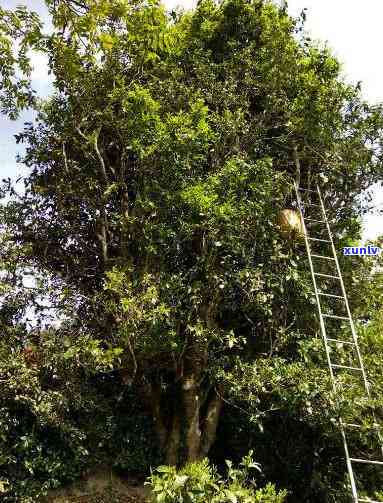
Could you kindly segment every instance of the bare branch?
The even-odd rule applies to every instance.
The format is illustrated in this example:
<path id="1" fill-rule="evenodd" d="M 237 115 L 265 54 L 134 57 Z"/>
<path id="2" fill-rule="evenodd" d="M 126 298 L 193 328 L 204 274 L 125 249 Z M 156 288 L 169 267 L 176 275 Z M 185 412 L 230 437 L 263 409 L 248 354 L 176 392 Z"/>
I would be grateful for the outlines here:
<path id="1" fill-rule="evenodd" d="M 136 375 L 138 366 L 137 363 L 136 357 L 129 337 L 128 336 L 127 343 L 128 347 L 133 363 L 133 373 L 131 377 L 132 381 L 133 381 Z"/>
<path id="2" fill-rule="evenodd" d="M 98 133 L 94 135 L 94 147 L 98 158 L 100 162 L 102 174 L 106 183 L 108 180 L 105 165 L 104 159 L 103 158 L 98 147 L 98 141 L 99 133 Z"/>
<path id="3" fill-rule="evenodd" d="M 63 142 L 62 145 L 62 149 L 64 161 L 65 169 L 68 174 L 69 174 L 70 171 L 69 170 L 67 157 L 66 153 L 65 142 Z"/>
<path id="4" fill-rule="evenodd" d="M 103 158 L 98 147 L 98 143 L 99 131 L 93 133 L 94 139 L 93 146 L 95 150 L 98 159 L 100 163 L 101 173 L 103 177 L 105 182 L 108 183 L 108 179 L 106 171 L 105 163 Z M 76 127 L 77 132 L 81 135 L 81 137 L 88 143 L 90 142 L 90 138 L 85 135 L 77 125 Z"/>
<path id="5" fill-rule="evenodd" d="M 295 162 L 296 170 L 295 181 L 298 188 L 300 185 L 301 170 L 299 157 L 298 154 L 297 147 L 294 143 L 293 148 L 294 160 Z"/>
<path id="6" fill-rule="evenodd" d="M 108 258 L 108 250 L 107 237 L 105 217 L 103 216 L 99 221 L 100 228 L 100 232 L 97 232 L 96 235 L 101 245 L 102 253 L 104 264 L 107 262 Z"/>
<path id="7" fill-rule="evenodd" d="M 76 129 L 78 133 L 79 133 L 82 138 L 86 140 L 86 142 L 89 142 L 89 138 L 82 132 L 78 126 L 76 126 Z"/>

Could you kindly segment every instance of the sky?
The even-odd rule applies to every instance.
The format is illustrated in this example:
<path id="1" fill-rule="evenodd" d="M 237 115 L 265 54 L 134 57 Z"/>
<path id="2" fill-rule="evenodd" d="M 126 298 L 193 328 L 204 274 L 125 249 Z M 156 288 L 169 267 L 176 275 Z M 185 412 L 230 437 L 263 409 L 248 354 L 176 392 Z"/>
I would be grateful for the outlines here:
<path id="1" fill-rule="evenodd" d="M 373 103 L 383 102 L 383 67 L 380 63 L 383 44 L 383 31 L 381 27 L 383 16 L 383 0 L 366 0 L 362 2 L 357 0 L 290 0 L 287 7 L 291 15 L 298 16 L 302 9 L 307 8 L 306 30 L 310 32 L 312 38 L 324 41 L 333 51 L 343 65 L 343 72 L 346 79 L 353 83 L 361 81 L 364 98 Z M 12 122 L 0 116 L 0 178 L 11 176 L 15 178 L 23 174 L 23 168 L 15 162 L 17 153 L 22 153 L 22 147 L 16 145 L 13 136 L 22 129 L 24 121 L 31 120 L 31 113 L 24 113 L 18 121 Z M 34 70 L 33 77 L 34 88 L 42 95 L 49 94 L 50 82 L 45 59 L 40 55 L 33 55 Z M 364 219 L 364 239 L 370 239 L 383 234 L 383 216 L 376 214 L 368 214 Z M 47 18 L 42 0 L 0 0 L 0 7 L 11 8 L 22 3 Z M 188 8 L 195 6 L 195 0 L 165 0 L 167 8 L 181 7 Z M 376 210 L 383 209 L 383 189 L 377 188 L 374 192 L 373 199 Z"/>

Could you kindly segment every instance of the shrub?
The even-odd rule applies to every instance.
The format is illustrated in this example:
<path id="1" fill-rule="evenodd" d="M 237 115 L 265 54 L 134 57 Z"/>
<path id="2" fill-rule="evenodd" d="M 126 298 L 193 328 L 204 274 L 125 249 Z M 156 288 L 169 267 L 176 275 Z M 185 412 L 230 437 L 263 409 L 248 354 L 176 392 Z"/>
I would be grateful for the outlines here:
<path id="1" fill-rule="evenodd" d="M 210 465 L 207 459 L 197 462 L 188 464 L 181 470 L 171 466 L 159 466 L 149 478 L 146 484 L 151 486 L 153 503 L 204 503 L 208 501 L 212 503 L 283 503 L 287 495 L 286 491 L 277 491 L 273 484 L 268 484 L 264 487 L 257 489 L 254 480 L 250 478 L 250 470 L 260 470 L 260 466 L 252 459 L 252 450 L 248 455 L 243 458 L 238 468 L 233 468 L 231 461 L 225 461 L 228 469 L 226 479 L 219 475 L 215 467 Z"/>
<path id="2" fill-rule="evenodd" d="M 88 375 L 77 364 L 79 351 L 68 354 L 62 350 L 63 344 L 57 334 L 46 332 L 40 343 L 38 364 L 33 366 L 26 362 L 23 352 L 13 340 L 0 341 L 0 501 L 7 503 L 31 503 L 36 501 L 50 489 L 72 482 L 99 464 L 107 464 L 118 470 L 148 473 L 150 465 L 157 466 L 151 425 L 133 391 L 125 392 L 122 400 L 118 399 L 121 394 L 121 385 L 116 375 L 112 373 L 110 379 L 96 369 Z M 93 370 L 95 366 L 89 363 L 87 368 Z"/>

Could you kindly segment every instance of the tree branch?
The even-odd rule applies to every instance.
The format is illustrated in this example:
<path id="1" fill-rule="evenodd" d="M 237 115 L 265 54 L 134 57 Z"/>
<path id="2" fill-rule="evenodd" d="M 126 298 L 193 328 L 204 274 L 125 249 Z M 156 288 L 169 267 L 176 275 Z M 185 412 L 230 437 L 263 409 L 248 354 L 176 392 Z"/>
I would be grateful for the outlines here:
<path id="1" fill-rule="evenodd" d="M 62 150 L 64 161 L 65 171 L 66 169 L 67 174 L 69 174 L 70 173 L 68 165 L 67 154 L 66 156 L 65 142 L 63 142 L 62 145 Z"/>
<path id="2" fill-rule="evenodd" d="M 108 183 L 108 179 L 106 171 L 105 164 L 104 160 L 100 152 L 98 147 L 98 143 L 99 131 L 94 133 L 94 137 L 93 146 L 95 150 L 98 159 L 100 163 L 101 173 L 106 184 Z M 88 143 L 90 142 L 90 138 L 85 135 L 77 125 L 76 127 L 77 131 L 84 140 Z"/>
<path id="3" fill-rule="evenodd" d="M 300 185 L 301 171 L 299 158 L 297 148 L 297 147 L 294 143 L 293 148 L 293 152 L 296 169 L 295 181 L 298 188 Z"/>
<path id="4" fill-rule="evenodd" d="M 101 171 L 103 176 L 106 183 L 108 182 L 108 179 L 106 171 L 105 163 L 103 158 L 98 147 L 98 143 L 99 131 L 98 133 L 94 135 L 94 147 L 98 158 L 100 162 L 101 167 Z"/>
<path id="5" fill-rule="evenodd" d="M 96 235 L 100 243 L 101 247 L 104 264 L 108 261 L 108 246 L 107 241 L 106 220 L 106 216 L 103 214 L 100 219 L 99 222 L 100 228 L 100 232 L 97 232 Z"/>
<path id="6" fill-rule="evenodd" d="M 131 377 L 132 381 L 133 381 L 136 375 L 138 366 L 137 363 L 136 357 L 134 351 L 129 337 L 128 336 L 127 343 L 128 347 L 133 363 L 133 373 Z"/>

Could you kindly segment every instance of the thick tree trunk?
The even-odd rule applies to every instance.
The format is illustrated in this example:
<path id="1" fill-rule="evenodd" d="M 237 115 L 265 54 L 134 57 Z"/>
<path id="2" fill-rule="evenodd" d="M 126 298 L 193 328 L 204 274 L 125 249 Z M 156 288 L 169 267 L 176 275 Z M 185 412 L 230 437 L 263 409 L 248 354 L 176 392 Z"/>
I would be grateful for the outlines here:
<path id="1" fill-rule="evenodd" d="M 174 400 L 172 418 L 166 418 L 161 406 L 161 402 L 165 403 L 171 397 L 161 397 L 161 385 L 153 383 L 145 387 L 146 400 L 151 409 L 155 430 L 160 448 L 164 454 L 166 464 L 176 466 L 185 462 L 196 461 L 207 456 L 216 438 L 216 432 L 223 403 L 220 392 L 214 391 L 207 405 L 206 411 L 202 417 L 201 404 L 202 391 L 200 386 L 201 368 L 198 363 L 195 368 L 196 372 L 188 372 L 184 375 L 180 391 L 181 399 L 178 393 L 172 396 Z M 169 404 L 167 404 L 167 414 L 169 409 Z"/>
<path id="2" fill-rule="evenodd" d="M 163 451 L 166 447 L 168 438 L 168 434 L 166 426 L 164 422 L 161 406 L 161 385 L 157 383 L 153 383 L 149 385 L 150 404 L 152 411 L 154 426 L 158 439 L 161 448 Z"/>
<path id="3" fill-rule="evenodd" d="M 147 389 L 147 394 L 160 447 L 164 454 L 166 464 L 171 465 L 179 465 L 185 462 L 196 461 L 208 455 L 209 451 L 215 440 L 217 428 L 222 407 L 221 389 L 215 390 L 209 393 L 209 400 L 207 404 L 202 404 L 202 398 L 205 394 L 201 387 L 208 356 L 208 350 L 207 345 L 194 341 L 188 347 L 184 354 L 181 372 L 174 374 L 174 383 L 171 390 L 167 389 L 166 396 L 161 396 L 164 391 L 159 383 L 151 381 Z M 164 412 L 162 405 L 166 407 Z"/>
<path id="4" fill-rule="evenodd" d="M 204 423 L 203 433 L 200 450 L 200 455 L 202 458 L 207 456 L 211 448 L 215 441 L 218 424 L 223 404 L 220 392 L 223 390 L 218 389 L 220 390 L 214 391 L 214 395 L 208 405 Z"/>
<path id="5" fill-rule="evenodd" d="M 186 453 L 187 461 L 194 461 L 200 458 L 200 453 L 201 434 L 200 425 L 200 403 L 199 388 L 196 374 L 191 373 L 184 378 L 182 386 L 184 410 L 186 426 L 185 445 L 186 443 Z"/>
<path id="6" fill-rule="evenodd" d="M 182 391 L 186 431 L 185 436 L 186 457 L 188 461 L 194 461 L 200 459 L 201 455 L 201 441 L 202 437 L 201 426 L 201 382 L 204 369 L 207 363 L 207 347 L 195 341 L 188 349 L 185 355 L 184 362 L 184 370 L 182 382 Z"/>
<path id="7" fill-rule="evenodd" d="M 172 427 L 168 437 L 166 448 L 166 453 L 165 457 L 167 465 L 173 466 L 178 465 L 179 461 L 180 454 L 181 432 L 181 420 L 179 411 L 175 410 L 173 416 Z"/>

